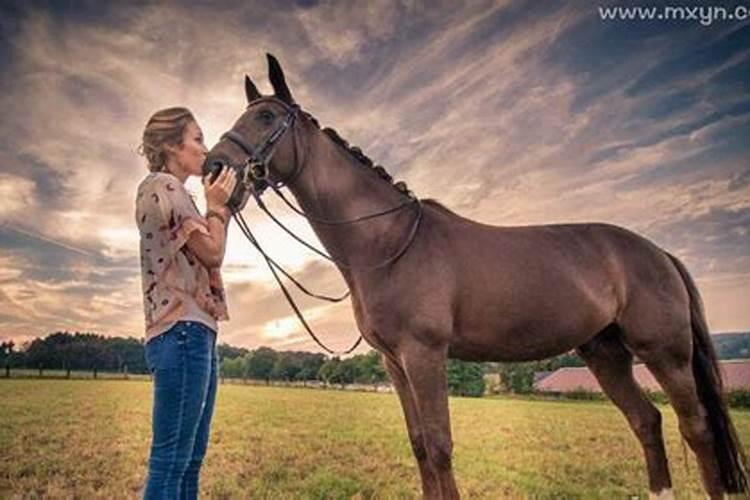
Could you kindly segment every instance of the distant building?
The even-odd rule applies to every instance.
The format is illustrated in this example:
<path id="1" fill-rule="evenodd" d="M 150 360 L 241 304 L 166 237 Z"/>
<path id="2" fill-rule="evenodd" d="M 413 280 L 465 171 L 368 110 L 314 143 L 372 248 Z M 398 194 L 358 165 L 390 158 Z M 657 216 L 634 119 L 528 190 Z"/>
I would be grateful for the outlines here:
<path id="1" fill-rule="evenodd" d="M 534 389 L 540 392 L 562 393 L 580 390 L 595 392 L 602 392 L 599 384 L 587 367 L 564 367 L 534 382 Z M 740 360 L 729 360 L 720 362 L 724 382 L 725 390 L 750 389 L 750 359 L 742 359 Z M 651 391 L 661 391 L 661 388 L 653 376 L 643 364 L 636 364 L 633 368 L 634 377 L 640 386 Z"/>

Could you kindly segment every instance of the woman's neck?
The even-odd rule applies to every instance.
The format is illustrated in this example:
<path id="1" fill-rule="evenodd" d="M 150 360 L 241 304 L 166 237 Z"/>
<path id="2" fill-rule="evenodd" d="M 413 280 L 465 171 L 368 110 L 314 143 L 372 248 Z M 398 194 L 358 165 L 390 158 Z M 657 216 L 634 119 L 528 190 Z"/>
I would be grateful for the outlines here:
<path id="1" fill-rule="evenodd" d="M 165 165 L 163 171 L 171 174 L 178 178 L 183 185 L 189 176 L 189 173 L 185 171 L 173 160 L 169 160 Z"/>

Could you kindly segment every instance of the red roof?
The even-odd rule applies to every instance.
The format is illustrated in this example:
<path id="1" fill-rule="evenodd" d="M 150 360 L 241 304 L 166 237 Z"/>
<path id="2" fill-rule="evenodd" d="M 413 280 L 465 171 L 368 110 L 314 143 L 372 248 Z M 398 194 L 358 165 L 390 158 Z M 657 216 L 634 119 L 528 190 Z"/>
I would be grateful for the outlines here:
<path id="1" fill-rule="evenodd" d="M 565 367 L 558 370 L 534 384 L 535 389 L 542 392 L 567 392 L 578 390 L 601 392 L 601 388 L 591 372 L 585 367 Z M 721 361 L 720 365 L 726 390 L 743 389 L 750 389 L 750 359 Z M 653 376 L 643 364 L 638 364 L 633 367 L 634 377 L 641 387 L 654 391 L 661 391 L 660 387 Z"/>

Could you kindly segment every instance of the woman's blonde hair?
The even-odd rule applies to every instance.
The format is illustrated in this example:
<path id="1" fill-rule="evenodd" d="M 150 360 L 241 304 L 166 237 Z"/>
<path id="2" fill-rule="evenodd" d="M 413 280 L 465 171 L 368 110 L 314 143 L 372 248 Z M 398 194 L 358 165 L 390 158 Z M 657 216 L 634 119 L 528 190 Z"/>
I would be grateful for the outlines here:
<path id="1" fill-rule="evenodd" d="M 166 165 L 167 155 L 166 145 L 178 145 L 182 144 L 185 127 L 191 122 L 196 122 L 191 111 L 183 107 L 173 107 L 160 110 L 153 114 L 147 123 L 143 133 L 142 142 L 137 152 L 147 159 L 150 172 L 164 171 Z"/>

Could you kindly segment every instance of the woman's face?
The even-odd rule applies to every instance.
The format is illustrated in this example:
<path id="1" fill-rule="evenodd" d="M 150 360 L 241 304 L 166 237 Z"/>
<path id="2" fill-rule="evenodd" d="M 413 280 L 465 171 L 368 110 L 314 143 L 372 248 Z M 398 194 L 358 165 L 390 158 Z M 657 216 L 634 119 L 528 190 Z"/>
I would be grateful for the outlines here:
<path id="1" fill-rule="evenodd" d="M 203 135 L 199 126 L 193 120 L 186 125 L 183 135 L 183 143 L 172 150 L 173 156 L 173 164 L 185 177 L 193 175 L 198 176 L 202 176 L 202 166 L 205 160 L 208 151 L 204 143 Z"/>

